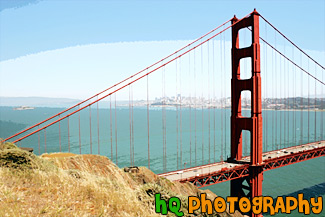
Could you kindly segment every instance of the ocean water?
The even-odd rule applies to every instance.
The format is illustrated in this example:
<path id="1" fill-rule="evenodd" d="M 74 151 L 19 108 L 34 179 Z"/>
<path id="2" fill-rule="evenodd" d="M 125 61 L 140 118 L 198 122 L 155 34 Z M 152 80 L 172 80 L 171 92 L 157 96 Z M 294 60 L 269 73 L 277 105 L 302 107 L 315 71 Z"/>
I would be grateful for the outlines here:
<path id="1" fill-rule="evenodd" d="M 19 142 L 19 146 L 34 148 L 34 153 L 39 154 L 46 152 L 52 152 L 67 151 L 84 154 L 89 153 L 105 155 L 112 159 L 120 167 L 128 166 L 133 163 L 139 166 L 148 166 L 148 137 L 147 108 L 136 107 L 131 110 L 127 107 L 107 108 L 99 108 L 95 106 L 89 110 L 84 110 L 42 131 Z M 163 110 L 159 108 L 150 108 L 149 115 L 150 169 L 157 173 L 168 171 L 225 160 L 230 154 L 230 109 L 211 109 L 167 108 Z M 263 150 L 268 151 L 325 139 L 324 112 L 306 111 L 285 111 L 263 110 Z M 293 195 L 303 192 L 306 198 L 321 196 L 324 198 L 325 192 L 325 157 L 319 158 L 265 172 L 263 184 L 263 194 L 274 197 L 286 195 Z M 63 110 L 62 108 L 36 108 L 32 110 L 15 111 L 12 107 L 0 107 L 0 138 L 5 138 L 23 129 Z M 221 196 L 229 196 L 229 181 L 208 187 L 212 191 Z M 243 155 L 249 155 L 249 132 L 243 132 Z M 163 157 L 164 149 L 168 160 L 164 169 L 163 165 Z M 249 116 L 251 111 L 243 110 L 243 116 Z M 302 216 L 302 214 L 296 213 L 289 216 Z M 287 216 L 287 214 L 279 214 L 275 216 Z"/>

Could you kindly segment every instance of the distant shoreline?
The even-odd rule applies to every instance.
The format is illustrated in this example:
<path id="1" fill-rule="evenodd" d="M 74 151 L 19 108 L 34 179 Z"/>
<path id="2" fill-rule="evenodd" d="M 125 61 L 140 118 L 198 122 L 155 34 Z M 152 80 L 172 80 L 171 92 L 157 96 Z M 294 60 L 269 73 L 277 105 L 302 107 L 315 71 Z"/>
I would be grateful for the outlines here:
<path id="1" fill-rule="evenodd" d="M 190 109 L 188 108 L 202 110 L 202 106 L 187 106 L 181 105 L 183 106 L 165 105 L 150 105 L 149 108 L 164 108 L 173 109 L 177 107 L 179 108 Z M 272 109 L 268 108 L 264 109 L 262 107 L 262 111 L 291 111 L 318 112 L 324 112 L 325 110 L 325 109 L 299 109 Z M 33 109 L 13 109 L 16 111 L 33 110 L 37 108 L 60 108 L 65 109 L 70 107 L 64 106 L 55 105 L 53 106 L 45 105 L 43 106 L 32 106 Z M 203 109 L 228 109 L 226 110 L 232 109 L 229 107 L 222 108 L 216 107 L 203 107 Z M 133 108 L 147 108 L 147 105 L 133 105 Z M 117 108 L 127 108 L 130 106 L 128 105 L 117 105 Z M 14 108 L 18 107 L 16 106 L 0 105 L 0 107 Z M 245 108 L 240 109 L 243 110 L 248 111 L 252 109 Z M 105 107 L 99 107 L 99 109 L 108 109 Z"/>

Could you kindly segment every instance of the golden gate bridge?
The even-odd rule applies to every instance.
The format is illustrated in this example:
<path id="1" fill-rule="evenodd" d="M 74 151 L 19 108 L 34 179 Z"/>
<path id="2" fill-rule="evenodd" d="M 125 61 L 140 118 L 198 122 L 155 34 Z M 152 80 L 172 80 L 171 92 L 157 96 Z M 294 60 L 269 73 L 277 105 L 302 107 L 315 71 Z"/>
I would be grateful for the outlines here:
<path id="1" fill-rule="evenodd" d="M 262 195 L 263 172 L 325 155 L 324 126 L 323 114 L 324 110 L 324 67 L 306 53 L 255 10 L 241 19 L 234 17 L 216 28 L 166 57 L 95 95 L 4 140 L 16 143 L 20 146 L 37 141 L 39 154 L 49 151 L 63 151 L 85 153 L 95 153 L 107 156 L 117 164 L 128 155 L 130 166 L 138 165 L 137 160 L 138 152 L 145 153 L 148 169 L 153 165 L 161 164 L 162 172 L 158 175 L 182 182 L 188 181 L 199 187 L 207 186 L 226 181 L 231 181 L 231 196 L 246 197 L 251 198 Z M 107 122 L 105 131 L 101 130 L 100 123 L 106 121 L 99 112 L 100 104 L 106 102 Z M 140 127 L 135 123 L 138 113 L 133 112 L 136 107 L 141 107 L 143 113 Z M 161 112 L 160 120 L 152 119 L 153 113 Z M 116 115 L 121 108 L 129 111 L 122 116 Z M 118 125 L 124 125 L 128 132 L 120 133 Z M 170 110 L 176 115 L 171 120 L 167 114 Z M 122 144 L 130 146 L 120 152 Z M 138 128 L 142 129 L 141 135 L 137 136 Z M 83 128 L 87 128 L 88 134 L 84 135 Z M 141 141 L 141 145 L 135 145 L 137 139 Z M 159 130 L 153 128 L 159 122 Z M 230 128 L 230 135 L 227 135 L 227 128 Z M 259 24 L 261 20 L 264 24 L 264 28 Z M 82 117 L 87 113 L 88 119 Z M 84 151 L 87 146 L 90 151 Z M 120 104 L 119 97 L 124 103 Z M 227 112 L 231 107 L 231 114 Z"/>

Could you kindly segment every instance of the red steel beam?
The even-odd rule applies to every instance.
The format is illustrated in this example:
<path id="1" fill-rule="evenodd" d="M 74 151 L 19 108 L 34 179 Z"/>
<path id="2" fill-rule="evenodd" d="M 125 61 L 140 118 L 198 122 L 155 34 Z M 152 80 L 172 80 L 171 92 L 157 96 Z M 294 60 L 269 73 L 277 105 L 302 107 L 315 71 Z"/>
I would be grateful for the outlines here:
<path id="1" fill-rule="evenodd" d="M 263 171 L 266 171 L 293 164 L 323 156 L 325 156 L 325 147 L 318 147 L 320 148 L 315 148 L 310 150 L 306 150 L 288 155 L 276 158 L 268 159 L 264 161 L 263 166 Z"/>
<path id="2" fill-rule="evenodd" d="M 217 171 L 204 174 L 201 174 L 198 176 L 177 180 L 180 182 L 190 182 L 200 188 L 205 187 L 219 183 L 227 181 L 234 180 L 242 178 L 249 176 L 249 164 L 243 164 L 230 169 L 222 169 L 221 171 Z M 325 147 L 315 148 L 310 150 L 306 150 L 296 153 L 291 154 L 284 156 L 265 160 L 261 166 L 262 166 L 263 171 L 267 171 L 278 168 L 290 165 L 312 159 L 320 157 L 325 156 Z"/>
<path id="3" fill-rule="evenodd" d="M 233 168 L 214 172 L 207 173 L 205 174 L 201 174 L 198 176 L 177 180 L 180 182 L 190 182 L 197 186 L 198 187 L 204 187 L 212 185 L 219 183 L 236 179 L 244 177 L 249 176 L 249 166 L 250 165 L 246 164 L 244 165 L 240 165 Z"/>

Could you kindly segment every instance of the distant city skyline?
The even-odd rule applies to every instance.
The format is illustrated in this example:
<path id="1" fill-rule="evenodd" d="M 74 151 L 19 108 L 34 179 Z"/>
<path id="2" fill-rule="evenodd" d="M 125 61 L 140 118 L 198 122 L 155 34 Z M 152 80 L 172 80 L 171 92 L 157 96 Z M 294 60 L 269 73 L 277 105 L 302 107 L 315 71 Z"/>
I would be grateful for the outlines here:
<path id="1" fill-rule="evenodd" d="M 231 108 L 231 97 L 217 98 L 191 97 L 178 95 L 178 97 L 172 96 L 158 97 L 148 100 L 144 99 L 138 100 L 116 100 L 117 107 L 124 107 L 129 108 L 130 106 L 135 107 L 141 107 L 146 108 L 148 104 L 150 108 L 160 108 L 164 107 L 173 108 L 179 107 L 183 108 L 204 109 L 214 109 Z M 265 109 L 272 110 L 281 110 L 286 109 L 305 110 L 309 108 L 311 110 L 324 110 L 325 106 L 324 101 L 325 97 L 319 98 L 310 96 L 309 100 L 306 98 L 297 97 L 287 98 L 262 98 L 262 106 L 264 111 Z M 73 106 L 81 101 L 80 99 L 54 98 L 40 97 L 0 97 L 0 106 L 14 107 L 19 108 L 31 106 L 34 107 L 50 107 L 67 108 Z M 109 97 L 93 105 L 106 110 L 112 106 L 115 107 L 115 99 L 111 99 Z M 241 105 L 243 109 L 251 109 L 251 102 L 250 97 L 242 97 Z"/>

